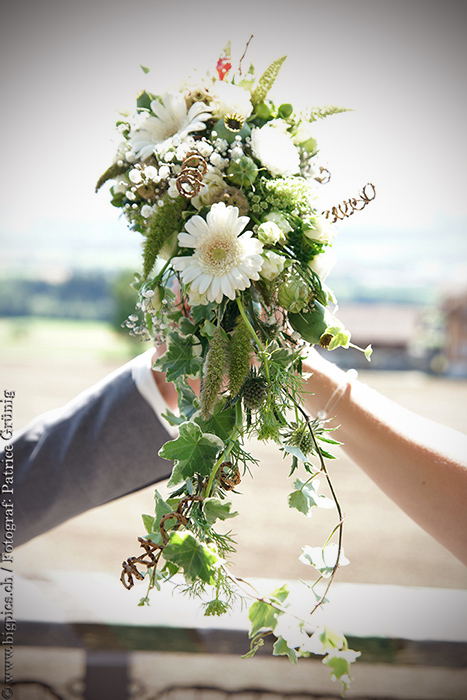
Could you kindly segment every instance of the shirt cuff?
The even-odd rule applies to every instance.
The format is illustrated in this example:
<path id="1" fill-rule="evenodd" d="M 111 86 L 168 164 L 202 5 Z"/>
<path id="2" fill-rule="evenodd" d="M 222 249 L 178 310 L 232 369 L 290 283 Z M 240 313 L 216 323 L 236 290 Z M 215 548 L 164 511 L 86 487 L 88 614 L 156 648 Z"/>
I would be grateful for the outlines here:
<path id="1" fill-rule="evenodd" d="M 153 410 L 169 434 L 175 437 L 178 433 L 176 426 L 171 426 L 162 415 L 168 407 L 154 379 L 152 372 L 152 360 L 154 353 L 154 349 L 152 348 L 136 357 L 131 363 L 132 367 L 132 377 L 139 392 Z"/>

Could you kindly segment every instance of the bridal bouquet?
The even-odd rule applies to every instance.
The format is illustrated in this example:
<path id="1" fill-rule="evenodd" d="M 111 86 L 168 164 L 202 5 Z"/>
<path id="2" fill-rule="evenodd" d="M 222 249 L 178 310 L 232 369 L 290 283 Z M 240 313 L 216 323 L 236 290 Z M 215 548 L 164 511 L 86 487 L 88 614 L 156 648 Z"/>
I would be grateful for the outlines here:
<path id="1" fill-rule="evenodd" d="M 331 265 L 335 221 L 364 206 L 374 195 L 374 190 L 324 213 L 319 207 L 319 189 L 329 178 L 329 172 L 319 161 L 313 122 L 346 110 L 332 106 L 295 113 L 292 104 L 272 102 L 269 93 L 286 57 L 278 58 L 258 78 L 252 65 L 244 75 L 240 65 L 234 74 L 228 45 L 217 63 L 215 75 L 159 95 L 144 91 L 138 96 L 136 112 L 116 123 L 121 139 L 114 161 L 96 185 L 112 180 L 112 204 L 121 209 L 131 228 L 143 237 L 142 271 L 134 282 L 140 293 L 136 310 L 126 323 L 133 333 L 167 347 L 155 365 L 178 390 L 178 413 L 167 410 L 164 416 L 170 425 L 178 427 L 178 436 L 161 447 L 160 457 L 174 462 L 166 500 L 156 490 L 154 514 L 142 516 L 147 535 L 138 539 L 143 553 L 124 562 L 121 581 L 130 589 L 136 580 L 147 579 L 149 591 L 171 580 L 203 601 L 205 615 L 222 615 L 241 597 L 254 600 L 249 609 L 251 648 L 246 656 L 253 655 L 268 634 L 274 635 L 273 654 L 287 655 L 294 664 L 301 655 L 319 654 L 346 687 L 350 664 L 359 654 L 349 649 L 344 636 L 324 628 L 309 630 L 308 616 L 325 601 L 326 592 L 339 565 L 346 563 L 342 547 L 342 515 L 324 460 L 331 456 L 325 448 L 334 442 L 324 422 L 310 417 L 304 408 L 303 350 L 314 343 L 329 350 L 350 345 L 350 335 L 333 313 L 337 301 L 325 281 Z M 244 446 L 247 438 L 275 442 L 295 478 L 287 502 L 308 517 L 315 508 L 337 507 L 338 524 L 324 546 L 304 546 L 300 559 L 317 573 L 317 580 L 309 586 L 313 601 L 305 619 L 295 616 L 286 585 L 265 596 L 256 595 L 228 570 L 237 543 L 225 523 L 236 516 L 228 495 L 257 461 Z M 319 492 L 319 476 L 329 483 L 332 499 Z M 199 395 L 192 389 L 189 379 L 200 379 Z"/>

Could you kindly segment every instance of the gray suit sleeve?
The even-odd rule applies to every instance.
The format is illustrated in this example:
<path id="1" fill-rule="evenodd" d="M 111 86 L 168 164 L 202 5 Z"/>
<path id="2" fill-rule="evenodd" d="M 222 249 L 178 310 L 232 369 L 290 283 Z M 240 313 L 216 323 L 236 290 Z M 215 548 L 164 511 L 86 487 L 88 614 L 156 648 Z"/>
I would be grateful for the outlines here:
<path id="1" fill-rule="evenodd" d="M 129 363 L 60 409 L 45 414 L 31 423 L 12 440 L 14 474 L 13 493 L 4 492 L 1 497 L 12 502 L 14 510 L 14 544 L 17 546 L 75 516 L 85 511 L 167 478 L 171 472 L 171 463 L 158 457 L 158 450 L 170 437 L 157 416 L 136 388 Z"/>

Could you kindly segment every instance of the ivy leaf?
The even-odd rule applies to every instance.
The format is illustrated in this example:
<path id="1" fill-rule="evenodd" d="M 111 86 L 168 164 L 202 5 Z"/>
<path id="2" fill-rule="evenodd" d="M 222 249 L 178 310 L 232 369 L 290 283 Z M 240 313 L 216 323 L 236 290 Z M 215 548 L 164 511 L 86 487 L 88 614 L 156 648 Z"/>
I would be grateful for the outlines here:
<path id="1" fill-rule="evenodd" d="M 203 432 L 208 433 L 212 433 L 216 435 L 225 442 L 229 439 L 235 424 L 235 405 L 226 406 L 226 401 L 220 401 L 216 406 L 212 415 L 207 419 L 203 419 L 200 411 L 193 415 L 193 420 L 199 425 Z"/>
<path id="2" fill-rule="evenodd" d="M 254 637 L 260 630 L 264 629 L 274 631 L 279 617 L 283 612 L 274 608 L 269 604 L 263 601 L 257 601 L 251 605 L 248 615 L 251 625 L 251 629 L 249 635 L 250 638 Z M 280 588 L 275 590 L 270 596 L 270 600 L 274 601 L 278 603 L 283 603 L 286 599 L 289 593 L 286 584 Z"/>
<path id="3" fill-rule="evenodd" d="M 323 578 L 329 578 L 336 564 L 338 552 L 338 544 L 332 543 L 324 547 L 313 547 L 306 545 L 302 547 L 303 552 L 299 559 L 302 563 L 315 567 L 320 573 Z M 339 561 L 339 566 L 344 566 L 348 564 L 349 560 L 345 558 L 342 549 Z"/>
<path id="4" fill-rule="evenodd" d="M 292 664 L 296 665 L 298 661 L 297 652 L 292 648 L 288 646 L 284 638 L 280 636 L 276 641 L 273 646 L 273 655 L 276 656 L 283 655 L 287 655 Z"/>
<path id="5" fill-rule="evenodd" d="M 183 481 L 184 481 L 184 477 L 178 465 L 177 463 L 173 468 L 171 476 L 167 484 L 168 487 L 171 488 L 177 485 Z"/>
<path id="6" fill-rule="evenodd" d="M 203 432 L 197 424 L 191 421 L 180 424 L 178 437 L 171 441 L 166 442 L 159 451 L 159 456 L 168 460 L 174 460 L 179 471 L 184 478 L 200 474 L 206 476 L 210 474 L 213 464 L 219 452 L 224 446 L 222 440 L 215 435 Z"/>
<path id="7" fill-rule="evenodd" d="M 181 377 L 174 382 L 178 393 L 178 405 L 180 416 L 185 416 L 186 421 L 187 420 L 191 419 L 196 410 L 198 403 L 198 399 L 194 391 L 188 383 L 186 377 Z"/>
<path id="8" fill-rule="evenodd" d="M 143 522 L 150 540 L 158 544 L 162 544 L 162 537 L 159 528 L 159 524 L 162 517 L 167 514 L 173 512 L 172 507 L 165 501 L 157 490 L 155 492 L 155 516 L 145 515 L 142 516 Z M 176 524 L 176 518 L 166 521 L 164 526 L 166 530 Z"/>
<path id="9" fill-rule="evenodd" d="M 195 337 L 191 335 L 186 337 L 174 332 L 169 335 L 167 351 L 155 362 L 155 368 L 166 373 L 166 381 L 171 382 L 184 375 L 193 376 L 197 374 L 201 368 L 203 363 L 203 359 L 195 355 L 194 347 L 197 342 Z"/>
<path id="10" fill-rule="evenodd" d="M 193 582 L 197 577 L 208 584 L 214 584 L 215 581 L 213 568 L 218 561 L 217 555 L 202 543 L 198 541 L 192 533 L 188 532 L 173 532 L 169 542 L 164 549 L 164 558 L 168 561 L 182 568 L 187 581 L 188 580 Z"/>
<path id="11" fill-rule="evenodd" d="M 146 531 L 149 535 L 153 533 L 154 529 L 154 516 L 152 515 L 144 514 L 140 517 L 142 517 L 144 527 L 145 527 Z"/>
<path id="12" fill-rule="evenodd" d="M 147 67 L 142 65 L 141 63 L 140 66 L 142 70 L 145 74 L 148 74 L 150 72 L 150 68 Z"/>
<path id="13" fill-rule="evenodd" d="M 214 524 L 215 521 L 219 519 L 223 521 L 237 516 L 239 511 L 231 511 L 232 502 L 228 501 L 226 502 L 216 498 L 208 498 L 204 500 L 203 506 L 205 518 L 210 525 Z"/>
<path id="14" fill-rule="evenodd" d="M 332 500 L 323 495 L 318 493 L 319 481 L 315 479 L 311 481 L 305 482 L 297 478 L 294 483 L 294 487 L 296 490 L 289 494 L 288 502 L 290 508 L 294 508 L 298 510 L 308 517 L 311 517 L 313 508 L 318 507 L 330 509 L 334 507 Z"/>
<path id="15" fill-rule="evenodd" d="M 350 665 L 360 656 L 360 652 L 356 652 L 348 649 L 344 650 L 337 650 L 337 649 L 328 653 L 328 655 L 323 659 L 322 663 L 331 669 L 331 678 L 334 680 L 340 680 L 343 685 L 343 694 L 347 690 L 351 681 L 350 672 Z"/>

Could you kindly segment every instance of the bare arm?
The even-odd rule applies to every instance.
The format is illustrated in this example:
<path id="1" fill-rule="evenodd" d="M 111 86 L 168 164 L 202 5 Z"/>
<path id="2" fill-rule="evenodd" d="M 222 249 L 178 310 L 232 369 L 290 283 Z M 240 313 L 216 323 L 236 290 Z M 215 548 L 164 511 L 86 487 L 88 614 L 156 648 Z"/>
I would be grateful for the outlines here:
<path id="1" fill-rule="evenodd" d="M 330 416 L 330 426 L 340 426 L 334 435 L 343 443 L 343 449 L 370 477 L 379 487 L 415 521 L 467 565 L 467 436 L 415 414 L 388 399 L 358 380 L 353 380 L 345 389 Z M 313 374 L 308 384 L 307 406 L 314 415 L 325 406 L 335 390 L 347 381 L 345 373 L 312 350 L 303 368 Z"/>

